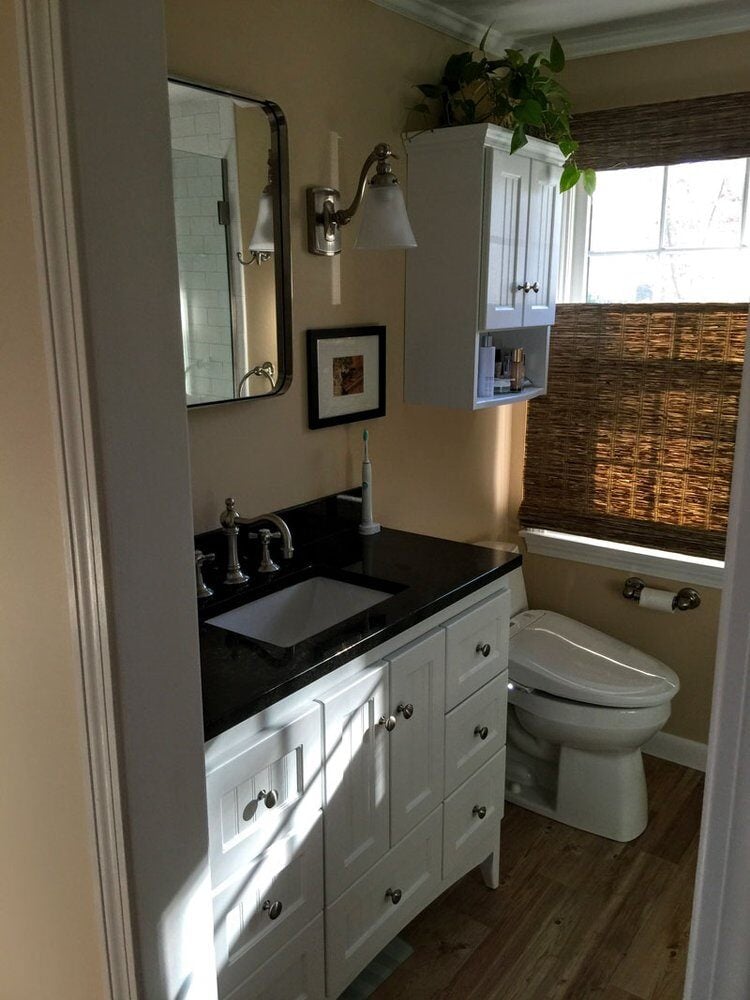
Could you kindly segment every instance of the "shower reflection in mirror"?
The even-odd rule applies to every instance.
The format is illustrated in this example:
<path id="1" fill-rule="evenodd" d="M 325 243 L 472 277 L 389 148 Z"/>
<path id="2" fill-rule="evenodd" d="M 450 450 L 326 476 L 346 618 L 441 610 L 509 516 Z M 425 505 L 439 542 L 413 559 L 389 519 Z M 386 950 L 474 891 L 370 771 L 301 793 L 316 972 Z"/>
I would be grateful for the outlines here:
<path id="1" fill-rule="evenodd" d="M 183 81 L 169 80 L 174 205 L 179 275 L 186 400 L 189 406 L 273 394 L 287 387 L 291 373 L 289 318 L 291 292 L 288 239 L 288 188 L 284 120 L 277 106 Z"/>

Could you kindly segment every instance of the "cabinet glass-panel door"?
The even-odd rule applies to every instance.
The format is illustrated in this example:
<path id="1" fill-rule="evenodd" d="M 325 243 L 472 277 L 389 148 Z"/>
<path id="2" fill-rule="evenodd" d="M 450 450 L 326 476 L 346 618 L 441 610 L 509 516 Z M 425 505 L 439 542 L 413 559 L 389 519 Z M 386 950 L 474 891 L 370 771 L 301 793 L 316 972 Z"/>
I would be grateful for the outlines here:
<path id="1" fill-rule="evenodd" d="M 389 732 L 379 720 L 387 716 L 388 694 L 388 664 L 379 664 L 344 682 L 321 698 L 324 714 L 324 738 L 326 801 L 325 821 L 326 901 L 331 902 L 385 853 L 389 845 L 389 800 L 388 775 Z"/>
<path id="2" fill-rule="evenodd" d="M 548 326 L 554 323 L 558 271 L 560 252 L 560 230 L 561 195 L 559 191 L 560 167 L 534 159 L 531 163 L 530 191 L 525 279 L 532 288 L 524 295 L 523 326 Z"/>
<path id="3" fill-rule="evenodd" d="M 484 330 L 517 328 L 523 325 L 524 300 L 528 297 L 518 286 L 526 281 L 525 271 L 530 171 L 530 161 L 522 156 L 510 154 L 497 149 L 488 149 L 485 155 L 485 196 L 483 237 L 484 243 L 482 285 L 482 302 L 485 309 L 480 308 L 479 325 Z"/>
<path id="4" fill-rule="evenodd" d="M 390 664 L 390 712 L 397 722 L 390 736 L 391 847 L 397 843 L 442 801 L 444 782 L 445 635 L 442 630 L 417 642 L 394 657 Z"/>

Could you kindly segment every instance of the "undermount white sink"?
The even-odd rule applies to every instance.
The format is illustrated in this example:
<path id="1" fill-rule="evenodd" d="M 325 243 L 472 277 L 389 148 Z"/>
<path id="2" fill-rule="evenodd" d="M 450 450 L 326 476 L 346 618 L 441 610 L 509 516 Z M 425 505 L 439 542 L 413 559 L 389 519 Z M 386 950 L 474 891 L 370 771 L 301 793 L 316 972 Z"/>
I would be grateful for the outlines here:
<path id="1" fill-rule="evenodd" d="M 393 596 L 391 592 L 318 576 L 293 585 L 207 620 L 208 623 L 239 634 L 283 647 L 289 647 Z"/>

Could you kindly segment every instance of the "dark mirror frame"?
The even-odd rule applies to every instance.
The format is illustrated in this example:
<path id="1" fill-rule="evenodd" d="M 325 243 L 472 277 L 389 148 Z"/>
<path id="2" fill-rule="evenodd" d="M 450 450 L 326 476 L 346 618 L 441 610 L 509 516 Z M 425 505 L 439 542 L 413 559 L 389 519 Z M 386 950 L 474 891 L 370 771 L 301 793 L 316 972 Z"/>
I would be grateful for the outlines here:
<path id="1" fill-rule="evenodd" d="M 268 119 L 272 139 L 269 161 L 273 177 L 277 180 L 276 203 L 278 210 L 273 214 L 274 232 L 274 259 L 276 294 L 277 343 L 278 356 L 277 381 L 274 391 L 255 396 L 240 397 L 186 405 L 189 410 L 210 406 L 252 402 L 275 397 L 287 391 L 291 385 L 293 372 L 292 285 L 289 178 L 289 157 L 286 119 L 280 107 L 272 101 L 258 98 L 236 91 L 175 75 L 169 75 L 168 81 L 200 91 L 218 95 L 261 106 Z"/>

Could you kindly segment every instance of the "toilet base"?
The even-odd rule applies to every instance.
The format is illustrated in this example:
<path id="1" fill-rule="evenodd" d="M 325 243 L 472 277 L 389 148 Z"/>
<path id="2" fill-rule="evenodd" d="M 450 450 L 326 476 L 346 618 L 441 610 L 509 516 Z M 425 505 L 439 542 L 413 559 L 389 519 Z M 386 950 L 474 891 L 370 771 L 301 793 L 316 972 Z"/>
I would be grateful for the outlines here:
<path id="1" fill-rule="evenodd" d="M 628 842 L 639 836 L 646 828 L 648 816 L 647 791 L 641 750 L 598 752 L 561 746 L 557 764 L 537 760 L 511 744 L 508 748 L 508 777 L 505 796 L 508 801 L 568 825 L 619 842 Z M 531 782 L 522 779 L 530 773 Z"/>

